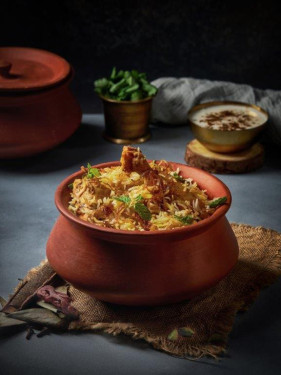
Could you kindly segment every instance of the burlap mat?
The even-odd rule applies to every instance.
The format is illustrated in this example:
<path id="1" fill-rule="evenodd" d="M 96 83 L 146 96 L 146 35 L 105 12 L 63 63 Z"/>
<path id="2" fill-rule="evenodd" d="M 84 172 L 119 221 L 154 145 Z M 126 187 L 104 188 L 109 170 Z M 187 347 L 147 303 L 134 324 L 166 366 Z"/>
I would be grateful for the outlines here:
<path id="1" fill-rule="evenodd" d="M 249 305 L 257 296 L 261 288 L 266 286 L 275 281 L 277 277 L 281 275 L 281 234 L 269 229 L 240 224 L 231 224 L 238 240 L 240 251 L 239 261 L 232 272 L 214 287 L 193 299 L 175 304 L 156 307 L 134 307 L 120 306 L 102 302 L 90 297 L 70 286 L 69 292 L 73 300 L 73 305 L 80 313 L 80 320 L 71 322 L 68 328 L 70 330 L 101 330 L 114 335 L 122 333 L 129 335 L 136 339 L 144 339 L 155 348 L 177 356 L 198 358 L 207 355 L 215 357 L 225 351 L 228 335 L 231 331 L 236 313 L 242 310 L 246 310 Z M 30 271 L 24 280 L 18 286 L 9 304 L 10 308 L 18 309 L 23 307 L 35 291 L 37 287 L 47 283 L 53 284 L 58 282 L 58 278 L 46 260 L 38 267 Z M 194 332 L 191 336 L 187 337 L 180 336 L 174 337 L 169 336 L 171 332 L 186 326 Z"/>

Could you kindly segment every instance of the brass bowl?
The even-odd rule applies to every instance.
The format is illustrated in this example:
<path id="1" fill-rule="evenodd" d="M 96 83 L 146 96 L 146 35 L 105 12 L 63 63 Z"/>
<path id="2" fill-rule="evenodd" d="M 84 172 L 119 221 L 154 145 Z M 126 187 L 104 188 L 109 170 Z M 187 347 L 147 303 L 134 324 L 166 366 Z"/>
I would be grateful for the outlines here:
<path id="1" fill-rule="evenodd" d="M 152 101 L 152 97 L 147 97 L 147 98 L 135 101 L 119 101 L 100 96 L 103 103 L 105 123 L 105 127 L 104 138 L 114 143 L 121 144 L 143 143 L 150 138 L 149 125 Z"/>
<path id="2" fill-rule="evenodd" d="M 188 119 L 191 124 L 192 131 L 196 138 L 207 148 L 212 151 L 220 153 L 234 153 L 246 149 L 252 145 L 261 131 L 265 128 L 268 118 L 268 113 L 260 107 L 255 105 L 240 102 L 224 101 L 216 101 L 212 102 L 204 103 L 193 107 L 188 113 Z M 197 111 L 206 108 L 221 105 L 234 105 L 251 108 L 262 113 L 266 116 L 266 121 L 255 127 L 247 129 L 235 130 L 226 130 L 212 129 L 200 126 L 192 121 L 191 120 L 192 115 Z"/>

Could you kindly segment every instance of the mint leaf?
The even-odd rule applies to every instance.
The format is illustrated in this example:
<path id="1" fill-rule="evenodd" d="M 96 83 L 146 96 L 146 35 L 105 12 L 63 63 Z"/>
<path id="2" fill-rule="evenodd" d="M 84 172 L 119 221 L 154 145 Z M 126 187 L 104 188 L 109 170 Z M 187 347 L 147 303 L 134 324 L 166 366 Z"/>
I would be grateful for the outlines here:
<path id="1" fill-rule="evenodd" d="M 174 219 L 175 218 L 184 224 L 187 225 L 191 224 L 193 221 L 193 217 L 191 216 L 182 216 L 174 215 Z"/>
<path id="2" fill-rule="evenodd" d="M 225 195 L 224 197 L 218 198 L 211 201 L 209 205 L 211 208 L 215 208 L 226 203 L 227 199 L 227 198 Z"/>
<path id="3" fill-rule="evenodd" d="M 96 168 L 92 168 L 89 162 L 87 165 L 88 171 L 87 176 L 88 178 L 92 178 L 100 176 L 100 173 L 98 169 Z"/>
<path id="4" fill-rule="evenodd" d="M 138 202 L 141 202 L 143 199 L 144 198 L 140 195 L 139 195 L 134 199 Z"/>
<path id="5" fill-rule="evenodd" d="M 131 200 L 129 196 L 122 195 L 124 196 L 114 197 L 115 200 L 120 201 L 126 204 L 128 204 L 132 201 Z"/>
<path id="6" fill-rule="evenodd" d="M 152 216 L 150 211 L 149 210 L 143 203 L 137 202 L 134 207 L 135 210 L 143 220 L 147 221 L 151 220 L 151 218 Z"/>
<path id="7" fill-rule="evenodd" d="M 177 180 L 181 182 L 184 182 L 185 180 L 183 177 L 178 174 L 179 173 L 174 172 L 173 175 L 173 177 Z"/>

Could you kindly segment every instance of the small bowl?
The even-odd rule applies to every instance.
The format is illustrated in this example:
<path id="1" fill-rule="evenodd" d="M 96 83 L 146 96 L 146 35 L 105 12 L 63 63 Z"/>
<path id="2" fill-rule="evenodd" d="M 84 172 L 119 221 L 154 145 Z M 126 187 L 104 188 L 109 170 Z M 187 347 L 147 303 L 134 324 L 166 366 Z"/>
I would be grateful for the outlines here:
<path id="1" fill-rule="evenodd" d="M 105 126 L 104 138 L 114 143 L 121 144 L 129 144 L 142 143 L 148 140 L 151 135 L 149 129 L 149 125 L 152 101 L 152 97 L 148 97 L 137 101 L 120 101 L 111 99 L 100 95 L 99 96 L 103 103 Z"/>
<path id="2" fill-rule="evenodd" d="M 222 101 L 215 102 L 210 102 L 201 104 L 194 107 L 188 112 L 188 119 L 191 124 L 191 128 L 196 138 L 207 148 L 212 151 L 220 153 L 233 153 L 241 151 L 251 146 L 255 141 L 260 132 L 265 128 L 268 118 L 268 113 L 260 107 L 255 105 L 240 102 Z M 229 106 L 241 109 L 242 107 L 246 109 L 248 114 L 254 118 L 255 117 L 260 114 L 261 122 L 260 124 L 250 128 L 235 130 L 228 130 L 214 129 L 201 126 L 195 122 L 194 118 L 195 114 L 203 109 L 207 109 L 213 107 L 217 109 L 213 111 L 219 110 L 218 107 L 225 108 Z"/>
<path id="3" fill-rule="evenodd" d="M 217 178 L 207 172 L 178 163 L 170 163 L 175 171 L 179 167 L 184 177 L 189 177 L 196 181 L 201 189 L 206 189 L 210 198 L 227 196 L 227 204 L 219 207 L 212 216 L 195 224 L 170 230 L 144 232 L 119 230 L 102 227 L 82 220 L 71 213 L 68 209 L 68 203 L 70 199 L 70 190 L 67 186 L 77 178 L 81 178 L 83 172 L 79 171 L 66 178 L 58 187 L 55 194 L 55 202 L 60 214 L 47 242 L 47 257 L 51 265 L 61 277 L 68 281 L 78 289 L 98 299 L 113 303 L 128 305 L 157 305 L 177 302 L 194 296 L 215 284 L 231 271 L 238 258 L 238 244 L 231 227 L 225 216 L 231 204 L 231 195 L 229 189 Z M 119 161 L 96 165 L 97 169 L 120 165 Z"/>

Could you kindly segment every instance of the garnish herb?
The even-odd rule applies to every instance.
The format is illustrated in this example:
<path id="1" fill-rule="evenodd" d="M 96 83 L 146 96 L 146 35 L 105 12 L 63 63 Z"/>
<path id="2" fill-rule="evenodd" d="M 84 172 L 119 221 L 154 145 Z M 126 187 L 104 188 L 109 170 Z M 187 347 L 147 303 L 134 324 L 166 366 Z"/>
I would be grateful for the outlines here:
<path id="1" fill-rule="evenodd" d="M 124 196 L 114 197 L 115 200 L 120 201 L 126 204 L 128 204 L 132 201 L 131 200 L 129 196 L 122 195 Z"/>
<path id="2" fill-rule="evenodd" d="M 189 337 L 193 336 L 195 332 L 189 327 L 182 327 L 178 329 L 179 335 L 183 337 Z"/>
<path id="3" fill-rule="evenodd" d="M 134 209 L 139 215 L 143 220 L 147 221 L 151 220 L 152 215 L 148 208 L 142 203 L 141 202 L 143 199 L 144 198 L 140 195 L 138 195 L 135 200 L 136 200 L 137 203 L 134 205 Z M 114 197 L 114 199 L 122 202 L 126 204 L 130 204 L 131 200 L 132 199 L 128 196 L 122 195 L 124 196 Z"/>
<path id="4" fill-rule="evenodd" d="M 151 218 L 152 216 L 150 211 L 149 210 L 143 203 L 137 202 L 134 207 L 135 210 L 143 220 L 147 221 L 151 220 Z"/>
<path id="5" fill-rule="evenodd" d="M 185 180 L 183 177 L 178 174 L 179 173 L 174 172 L 173 175 L 173 177 L 177 180 L 181 182 L 184 182 Z"/>
<path id="6" fill-rule="evenodd" d="M 182 328 L 175 329 L 169 333 L 171 334 L 168 335 L 168 339 L 172 341 L 177 341 L 179 337 L 179 336 L 184 337 L 189 337 L 193 336 L 195 332 L 189 327 L 180 327 Z"/>
<path id="7" fill-rule="evenodd" d="M 157 88 L 149 83 L 145 73 L 141 73 L 136 70 L 126 71 L 121 70 L 117 71 L 115 66 L 111 73 L 109 78 L 103 78 L 99 79 L 94 82 L 95 92 L 100 95 L 113 99 L 121 101 L 126 100 L 130 100 L 130 101 L 142 99 L 147 97 L 154 96 L 157 92 Z"/>
<path id="8" fill-rule="evenodd" d="M 168 335 L 168 339 L 172 341 L 176 341 L 177 340 L 179 336 L 178 331 L 179 330 L 175 329 Z"/>
<path id="9" fill-rule="evenodd" d="M 71 184 L 68 184 L 68 188 L 72 190 L 73 188 L 73 183 L 69 183 Z"/>
<path id="10" fill-rule="evenodd" d="M 184 224 L 187 225 L 191 224 L 193 221 L 193 217 L 191 216 L 182 216 L 174 215 L 175 218 Z"/>
<path id="11" fill-rule="evenodd" d="M 209 206 L 212 208 L 215 208 L 226 203 L 227 199 L 227 197 L 225 196 L 220 198 L 214 199 L 214 200 L 210 202 Z"/>
<path id="12" fill-rule="evenodd" d="M 89 162 L 87 165 L 88 170 L 87 177 L 90 178 L 99 177 L 100 175 L 100 173 L 98 169 L 96 168 L 92 168 Z"/>

